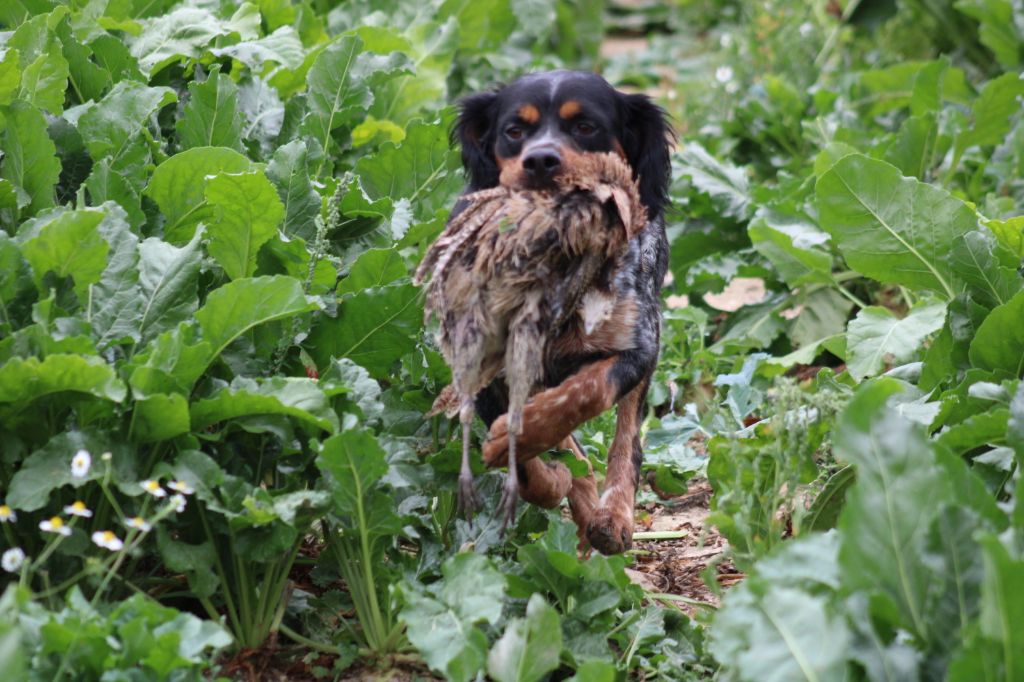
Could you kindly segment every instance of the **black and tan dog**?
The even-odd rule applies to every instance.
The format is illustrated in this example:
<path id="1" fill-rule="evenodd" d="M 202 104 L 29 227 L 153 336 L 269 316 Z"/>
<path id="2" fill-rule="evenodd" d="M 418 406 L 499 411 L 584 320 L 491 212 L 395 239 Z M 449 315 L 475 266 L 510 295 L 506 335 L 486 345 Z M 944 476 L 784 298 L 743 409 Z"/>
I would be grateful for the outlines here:
<path id="1" fill-rule="evenodd" d="M 567 493 L 580 536 L 604 554 L 623 552 L 632 542 L 634 500 L 643 456 L 639 435 L 645 396 L 658 357 L 660 329 L 660 288 L 667 269 L 668 249 L 664 226 L 670 170 L 671 131 L 662 110 L 645 95 L 617 92 L 602 77 L 586 72 L 558 71 L 528 75 L 497 91 L 472 95 L 461 101 L 461 111 L 453 134 L 461 145 L 463 162 L 469 176 L 468 192 L 504 184 L 513 188 L 549 188 L 557 176 L 587 152 L 617 152 L 628 162 L 637 180 L 649 220 L 644 230 L 630 242 L 629 252 L 619 262 L 613 278 L 614 306 L 589 331 L 579 322 L 554 331 L 547 346 L 542 389 L 525 405 L 522 435 L 518 438 L 519 474 L 522 499 L 546 506 L 556 506 Z M 599 498 L 593 475 L 569 480 L 563 467 L 547 466 L 535 456 L 557 446 L 573 450 L 578 458 L 585 459 L 571 432 L 581 424 L 614 406 L 618 406 L 616 434 L 609 450 L 604 493 Z M 504 466 L 507 460 L 507 388 L 499 379 L 477 396 L 476 409 L 491 429 L 484 447 L 484 461 L 491 466 Z"/>

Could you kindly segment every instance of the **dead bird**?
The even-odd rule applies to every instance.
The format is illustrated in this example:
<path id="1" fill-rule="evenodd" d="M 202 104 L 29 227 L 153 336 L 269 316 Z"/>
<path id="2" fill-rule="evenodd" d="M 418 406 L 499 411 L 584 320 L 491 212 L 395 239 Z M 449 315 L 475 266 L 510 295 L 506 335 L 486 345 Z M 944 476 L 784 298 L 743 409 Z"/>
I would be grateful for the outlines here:
<path id="1" fill-rule="evenodd" d="M 586 153 L 571 165 L 571 170 L 559 174 L 553 188 L 540 190 L 514 189 L 504 185 L 462 196 L 461 208 L 427 252 L 413 279 L 418 284 L 429 276 L 425 313 L 439 317 L 438 343 L 452 371 L 462 429 L 462 459 L 459 480 L 459 507 L 471 521 L 475 498 L 469 460 L 471 423 L 474 413 L 474 397 L 503 372 L 509 389 L 509 422 L 508 473 L 501 501 L 504 530 L 514 517 L 518 487 L 514 438 L 521 433 L 523 406 L 541 379 L 546 343 L 570 322 L 579 322 L 589 333 L 614 307 L 611 280 L 616 259 L 626 250 L 629 240 L 646 226 L 647 215 L 629 165 L 616 153 Z"/>

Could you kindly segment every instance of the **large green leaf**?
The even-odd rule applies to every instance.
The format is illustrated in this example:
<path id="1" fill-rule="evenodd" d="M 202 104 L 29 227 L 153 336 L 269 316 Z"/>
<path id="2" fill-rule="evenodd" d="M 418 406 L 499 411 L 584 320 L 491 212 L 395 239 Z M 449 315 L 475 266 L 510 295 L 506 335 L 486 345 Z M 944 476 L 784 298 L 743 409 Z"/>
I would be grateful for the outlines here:
<path id="1" fill-rule="evenodd" d="M 195 81 L 189 83 L 189 98 L 182 115 L 176 124 L 179 135 L 179 143 L 182 150 L 198 147 L 220 147 L 243 151 L 241 139 L 243 121 L 239 111 L 238 88 L 228 75 L 220 73 L 219 65 L 210 70 L 207 80 L 200 83 Z"/>
<path id="2" fill-rule="evenodd" d="M 349 274 L 338 284 L 338 294 L 354 293 L 388 284 L 407 275 L 409 270 L 397 249 L 368 249 L 359 256 L 349 269 Z"/>
<path id="3" fill-rule="evenodd" d="M 995 145 L 1002 142 L 1011 128 L 1015 115 L 1020 112 L 1020 99 L 1024 94 L 1024 81 L 1018 73 L 1007 73 L 990 81 L 984 85 L 972 107 L 974 122 L 971 128 L 963 133 L 957 140 L 956 145 L 958 153 L 974 145 Z"/>
<path id="4" fill-rule="evenodd" d="M 237 174 L 221 173 L 207 182 L 205 195 L 212 212 L 208 233 L 210 237 L 209 252 L 231 279 L 251 276 L 256 270 L 256 257 L 260 247 L 276 233 L 278 225 L 284 217 L 284 208 L 274 187 L 261 170 Z"/>
<path id="5" fill-rule="evenodd" d="M 724 215 L 745 220 L 750 214 L 751 199 L 749 183 L 743 169 L 736 167 L 729 163 L 717 160 L 697 142 L 687 143 L 679 157 L 679 175 L 689 178 L 694 187 L 709 196 L 717 209 Z"/>
<path id="6" fill-rule="evenodd" d="M 41 361 L 35 357 L 23 358 L 13 358 L 0 367 L 0 419 L 9 422 L 10 418 L 31 407 L 33 401 L 51 395 L 63 393 L 85 394 L 109 401 L 120 402 L 126 397 L 126 387 L 118 378 L 113 369 L 99 358 L 67 354 L 52 354 Z"/>
<path id="7" fill-rule="evenodd" d="M 154 393 L 145 397 L 136 396 L 131 423 L 131 437 L 138 442 L 156 442 L 169 439 L 190 432 L 191 426 L 188 403 L 186 397 L 178 393 Z"/>
<path id="8" fill-rule="evenodd" d="M 1013 556 L 996 536 L 986 535 L 980 542 L 984 553 L 985 575 L 982 587 L 981 614 L 980 618 L 981 630 L 986 637 L 1000 644 L 1000 663 L 1006 680 L 1024 679 L 1024 561 L 1018 556 Z"/>
<path id="9" fill-rule="evenodd" d="M 1018 68 L 1024 60 L 1020 30 L 1014 23 L 1014 6 L 1010 0 L 956 0 L 955 5 L 956 9 L 978 20 L 980 24 L 979 35 L 981 42 L 993 52 L 1001 65 L 1010 70 Z"/>
<path id="10" fill-rule="evenodd" d="M 1013 263 L 1020 260 L 999 245 L 994 237 L 987 231 L 977 230 L 968 233 L 957 239 L 954 245 L 952 264 L 954 272 L 966 283 L 973 298 L 984 305 L 994 307 L 1005 303 L 1022 288 L 1023 282 Z"/>
<path id="11" fill-rule="evenodd" d="M 993 309 L 978 328 L 969 348 L 969 356 L 972 364 L 978 368 L 994 370 L 1000 369 L 1005 370 L 1018 377 L 1024 374 L 1024 300 L 1024 290 L 1013 296 L 1008 302 Z"/>
<path id="12" fill-rule="evenodd" d="M 322 449 L 316 463 L 320 469 L 330 474 L 330 489 L 336 502 L 337 513 L 351 515 L 361 514 L 365 511 L 364 506 L 371 491 L 380 479 L 387 473 L 388 469 L 384 451 L 373 434 L 365 430 L 349 430 L 335 435 L 323 442 Z"/>
<path id="13" fill-rule="evenodd" d="M 151 19 L 143 20 L 141 33 L 130 45 L 131 54 L 138 59 L 138 65 L 148 76 L 172 63 L 185 58 L 198 58 L 208 49 L 213 48 L 215 39 L 237 33 L 244 39 L 255 37 L 255 28 L 250 21 L 256 8 L 248 3 L 243 3 L 231 21 L 222 21 L 206 9 L 187 7 L 178 8 L 168 14 Z M 258 12 L 255 19 L 258 25 Z"/>
<path id="14" fill-rule="evenodd" d="M 755 249 L 771 261 L 783 279 L 791 286 L 813 283 L 826 283 L 832 280 L 832 256 L 828 250 L 829 235 L 805 219 L 766 210 L 759 210 L 748 227 L 749 234 Z"/>
<path id="15" fill-rule="evenodd" d="M 433 596 L 415 588 L 402 588 L 405 604 L 399 618 L 406 623 L 409 640 L 421 653 L 429 666 L 449 679 L 466 682 L 475 678 L 486 662 L 487 650 L 487 638 L 475 624 L 483 621 L 496 626 L 502 614 L 505 589 L 505 578 L 486 557 L 475 553 L 462 553 L 449 558 L 442 567 L 443 580 Z"/>
<path id="16" fill-rule="evenodd" d="M 156 168 L 144 192 L 157 203 L 165 217 L 164 238 L 171 243 L 184 243 L 192 238 L 197 224 L 202 220 L 209 220 L 211 211 L 205 202 L 206 177 L 224 173 L 241 173 L 249 170 L 252 164 L 245 156 L 231 149 L 219 147 L 189 149 L 168 159 Z"/>
<path id="17" fill-rule="evenodd" d="M 62 112 L 70 71 L 62 49 L 62 44 L 54 30 L 67 13 L 66 8 L 59 8 L 50 14 L 36 16 L 20 25 L 7 42 L 7 47 L 16 50 L 19 56 L 21 73 L 20 98 L 57 116 Z"/>
<path id="18" fill-rule="evenodd" d="M 235 280 L 209 293 L 205 303 L 195 314 L 203 335 L 203 341 L 210 344 L 209 362 L 217 357 L 231 342 L 258 325 L 316 309 L 317 305 L 304 295 L 301 284 L 298 280 L 284 276 L 271 276 Z"/>
<path id="19" fill-rule="evenodd" d="M 374 378 L 389 377 L 392 364 L 415 347 L 416 335 L 422 324 L 422 308 L 419 302 L 419 288 L 407 283 L 397 283 L 386 286 L 362 291 L 340 303 L 337 318 L 322 317 L 318 320 L 305 344 L 319 366 L 327 366 L 333 358 L 348 358 L 367 369 Z"/>
<path id="20" fill-rule="evenodd" d="M 887 362 L 896 365 L 911 359 L 929 336 L 943 326 L 946 314 L 946 304 L 938 301 L 925 301 L 912 308 L 904 318 L 900 319 L 887 308 L 872 306 L 862 309 L 849 324 L 847 335 L 847 364 L 851 375 L 858 380 L 879 374 Z"/>
<path id="21" fill-rule="evenodd" d="M 141 135 L 143 129 L 149 125 L 151 117 L 157 110 L 178 100 L 174 91 L 166 87 L 148 87 L 134 81 L 120 81 L 100 102 L 88 107 L 78 120 L 78 128 L 90 154 L 95 161 L 106 160 L 116 169 L 142 162 L 148 157 L 148 150 Z"/>
<path id="22" fill-rule="evenodd" d="M 953 489 L 946 471 L 939 466 L 934 448 L 920 428 L 886 407 L 887 398 L 902 387 L 894 380 L 882 380 L 861 389 L 842 415 L 835 438 L 836 456 L 857 465 L 857 482 L 849 492 L 839 523 L 843 538 L 840 554 L 840 566 L 844 589 L 865 590 L 889 601 L 897 619 L 892 625 L 907 629 L 923 642 L 931 641 L 940 625 L 929 618 L 928 601 L 930 585 L 934 578 L 925 558 L 929 526 L 943 504 L 953 501 Z"/>
<path id="23" fill-rule="evenodd" d="M 817 180 L 816 190 L 821 226 L 831 234 L 850 267 L 878 281 L 934 291 L 949 298 L 954 296 L 959 286 L 949 263 L 955 238 L 977 228 L 977 216 L 963 202 L 941 189 L 901 175 L 899 170 L 889 164 L 858 154 L 852 154 L 843 158 Z"/>
<path id="24" fill-rule="evenodd" d="M 60 176 L 61 165 L 56 156 L 56 147 L 47 132 L 46 120 L 40 111 L 28 103 L 18 101 L 0 110 L 5 126 L 1 140 L 4 154 L 0 168 L 0 177 L 10 181 L 19 190 L 18 205 L 24 208 L 26 215 L 32 215 L 41 209 L 54 206 L 54 188 Z"/>
<path id="25" fill-rule="evenodd" d="M 107 255 L 110 247 L 100 234 L 98 227 L 105 215 L 103 211 L 96 209 L 82 209 L 48 214 L 45 220 L 24 224 L 20 233 L 22 254 L 33 268 L 37 284 L 41 291 L 45 290 L 42 277 L 52 270 L 59 278 L 70 277 L 74 279 L 76 293 L 83 304 L 88 300 L 89 286 L 98 282 L 107 264 Z"/>
<path id="26" fill-rule="evenodd" d="M 542 595 L 535 594 L 529 599 L 525 618 L 517 618 L 510 621 L 504 633 L 495 643 L 488 656 L 487 669 L 490 676 L 499 682 L 537 682 L 558 667 L 562 646 L 562 633 L 558 612 L 546 602 Z"/>
<path id="27" fill-rule="evenodd" d="M 410 124 L 405 138 L 400 144 L 386 143 L 376 154 L 363 156 L 356 164 L 359 191 L 350 191 L 342 203 L 346 211 L 389 217 L 396 202 L 400 199 L 411 201 L 414 218 L 428 221 L 437 211 L 449 208 L 463 181 L 459 169 L 458 156 L 449 147 L 446 121 L 433 122 L 414 121 Z"/>
<path id="28" fill-rule="evenodd" d="M 271 161 L 266 168 L 267 177 L 274 183 L 285 209 L 284 223 L 282 229 L 287 237 L 297 236 L 309 242 L 315 235 L 315 219 L 320 214 L 321 202 L 320 196 L 313 187 L 310 179 L 308 146 L 301 140 L 295 140 L 276 149 Z"/>
<path id="29" fill-rule="evenodd" d="M 356 35 L 346 35 L 336 40 L 317 56 L 307 75 L 307 99 L 308 113 L 303 123 L 303 132 L 311 136 L 318 142 L 321 149 L 330 150 L 331 135 L 334 130 L 342 126 L 350 126 L 358 119 L 364 117 L 373 100 L 372 84 L 377 84 L 404 71 L 408 60 L 398 52 L 386 57 L 363 52 L 363 41 Z M 327 161 L 326 155 L 319 163 L 314 175 L 319 177 Z"/>
<path id="30" fill-rule="evenodd" d="M 256 415 L 281 415 L 293 417 L 325 431 L 332 432 L 338 430 L 338 420 L 324 393 L 313 380 L 293 377 L 276 377 L 258 383 L 250 379 L 237 377 L 230 385 L 207 399 L 194 402 L 190 410 L 192 429 L 205 429 L 219 422 Z"/>
<path id="31" fill-rule="evenodd" d="M 99 280 L 91 290 L 89 318 L 98 344 L 102 346 L 127 340 L 139 340 L 139 321 L 142 311 L 143 299 L 138 285 L 139 275 L 139 240 L 130 230 L 125 211 L 118 205 L 111 202 L 103 205 L 105 216 L 98 226 L 98 232 L 109 246 L 109 255 L 106 266 Z"/>
<path id="32" fill-rule="evenodd" d="M 139 246 L 139 282 L 142 298 L 138 328 L 140 339 L 143 343 L 187 319 L 197 309 L 197 278 L 202 259 L 200 244 L 202 231 L 197 230 L 189 243 L 179 249 L 157 238 L 146 239 Z"/>

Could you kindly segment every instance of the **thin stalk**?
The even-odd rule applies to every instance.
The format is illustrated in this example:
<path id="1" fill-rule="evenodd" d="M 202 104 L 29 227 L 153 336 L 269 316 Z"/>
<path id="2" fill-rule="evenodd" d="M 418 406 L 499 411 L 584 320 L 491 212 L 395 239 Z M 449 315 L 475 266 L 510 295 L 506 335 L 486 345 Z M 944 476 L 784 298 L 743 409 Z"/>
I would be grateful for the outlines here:
<path id="1" fill-rule="evenodd" d="M 223 591 L 226 612 L 236 639 L 241 632 L 241 626 L 237 609 L 232 594 L 231 587 L 232 583 L 228 581 L 226 573 L 210 527 L 202 505 L 197 503 L 198 513 L 205 533 L 208 540 L 214 548 L 215 569 L 223 587 Z"/>
<path id="2" fill-rule="evenodd" d="M 296 643 L 302 645 L 319 652 L 332 655 L 338 655 L 340 652 L 338 648 L 333 646 L 321 643 L 306 637 L 293 630 L 282 622 L 279 628 L 280 632 Z"/>

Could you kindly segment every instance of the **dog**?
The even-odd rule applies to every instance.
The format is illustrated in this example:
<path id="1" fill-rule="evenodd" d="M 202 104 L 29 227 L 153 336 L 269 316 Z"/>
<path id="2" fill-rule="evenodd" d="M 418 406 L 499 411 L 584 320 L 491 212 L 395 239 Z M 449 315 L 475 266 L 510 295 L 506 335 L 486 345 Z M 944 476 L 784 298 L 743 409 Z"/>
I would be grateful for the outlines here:
<path id="1" fill-rule="evenodd" d="M 614 304 L 602 314 L 600 324 L 570 325 L 547 343 L 540 391 L 525 405 L 522 434 L 517 438 L 521 497 L 544 506 L 556 506 L 566 494 L 582 541 L 604 554 L 621 553 L 631 546 L 634 521 L 633 511 L 643 455 L 639 434 L 648 387 L 658 358 L 660 337 L 660 290 L 669 264 L 664 214 L 669 202 L 670 153 L 674 138 L 665 112 L 646 95 L 618 92 L 603 77 L 587 72 L 561 70 L 527 75 L 495 91 L 473 94 L 462 99 L 453 131 L 468 179 L 466 193 L 502 185 L 518 189 L 552 188 L 555 178 L 584 154 L 614 152 L 624 158 L 634 173 L 648 218 L 645 228 L 633 239 L 613 274 Z M 587 460 L 572 433 L 581 424 L 614 406 L 618 407 L 615 437 L 609 449 L 604 492 L 598 497 L 594 474 L 571 479 L 556 467 L 532 458 L 556 446 L 572 450 L 578 459 Z M 490 467 L 506 465 L 508 448 L 507 385 L 498 378 L 475 397 L 476 410 L 490 429 L 483 447 L 484 460 Z M 456 216 L 463 207 L 457 202 L 451 215 Z"/>

